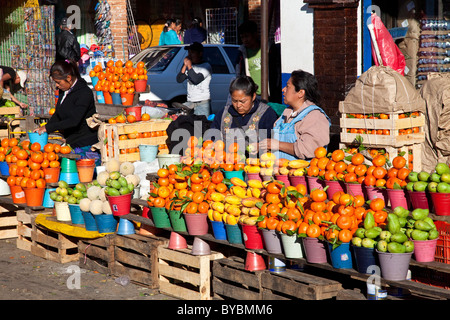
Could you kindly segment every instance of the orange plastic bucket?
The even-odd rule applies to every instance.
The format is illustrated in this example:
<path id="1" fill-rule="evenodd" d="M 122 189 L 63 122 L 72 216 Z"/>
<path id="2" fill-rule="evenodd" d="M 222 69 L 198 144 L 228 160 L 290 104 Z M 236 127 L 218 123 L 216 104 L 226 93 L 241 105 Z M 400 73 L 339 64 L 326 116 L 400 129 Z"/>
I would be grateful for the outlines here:
<path id="1" fill-rule="evenodd" d="M 37 207 L 42 206 L 45 192 L 45 188 L 24 188 L 27 206 L 33 207 Z"/>
<path id="2" fill-rule="evenodd" d="M 124 93 L 126 94 L 121 94 L 122 101 L 122 105 L 132 105 L 133 103 L 134 97 L 134 93 L 132 94 Z"/>
<path id="3" fill-rule="evenodd" d="M 83 160 L 78 160 L 76 164 L 78 173 L 79 179 L 81 183 L 85 183 L 92 182 L 96 166 L 95 163 L 95 159 L 81 159 Z"/>
<path id="4" fill-rule="evenodd" d="M 103 91 L 104 98 L 105 100 L 105 104 L 113 104 L 112 96 L 111 96 L 110 92 L 106 91 Z"/>
<path id="5" fill-rule="evenodd" d="M 10 186 L 11 196 L 12 194 L 13 203 L 18 204 L 25 204 L 26 202 L 26 198 L 24 190 L 19 186 Z"/>
<path id="6" fill-rule="evenodd" d="M 44 178 L 47 183 L 55 183 L 59 181 L 60 171 L 61 171 L 61 167 L 48 167 L 43 169 L 44 173 Z"/>
<path id="7" fill-rule="evenodd" d="M 147 84 L 147 80 L 135 80 L 134 83 L 135 87 L 135 91 L 141 93 L 146 91 Z"/>

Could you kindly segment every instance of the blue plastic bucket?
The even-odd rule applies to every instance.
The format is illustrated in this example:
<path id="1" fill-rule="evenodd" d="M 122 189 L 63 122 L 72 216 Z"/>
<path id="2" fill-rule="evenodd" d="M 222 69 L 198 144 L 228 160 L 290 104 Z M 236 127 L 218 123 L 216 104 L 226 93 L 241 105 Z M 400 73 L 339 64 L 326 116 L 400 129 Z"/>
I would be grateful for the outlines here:
<path id="1" fill-rule="evenodd" d="M 155 160 L 158 152 L 158 145 L 139 145 L 140 160 L 146 162 L 151 162 Z"/>
<path id="2" fill-rule="evenodd" d="M 85 225 L 85 229 L 88 231 L 98 231 L 98 229 L 94 215 L 90 212 L 86 212 L 82 211 L 82 213 Z"/>
<path id="3" fill-rule="evenodd" d="M 245 178 L 244 174 L 244 170 L 241 170 L 237 171 L 223 171 L 224 175 L 225 178 L 230 179 L 235 177 L 244 180 Z"/>
<path id="4" fill-rule="evenodd" d="M 242 233 L 242 232 L 238 224 L 232 225 L 228 224 L 224 224 L 226 229 L 228 242 L 231 244 L 243 244 Z"/>
<path id="5" fill-rule="evenodd" d="M 121 218 L 120 217 L 117 230 L 117 234 L 122 235 L 136 234 L 135 233 L 135 228 L 133 222 L 127 219 Z"/>
<path id="6" fill-rule="evenodd" d="M 328 247 L 333 268 L 343 269 L 347 269 L 350 268 L 350 270 L 353 266 L 352 261 L 352 256 L 350 250 L 350 243 L 343 243 L 334 249 L 332 244 L 328 243 Z"/>
<path id="7" fill-rule="evenodd" d="M 44 192 L 44 197 L 42 206 L 46 208 L 53 208 L 54 206 L 54 202 L 50 197 L 50 193 L 55 191 L 57 189 L 53 188 L 51 189 L 46 189 L 45 194 Z"/>
<path id="8" fill-rule="evenodd" d="M 9 173 L 9 166 L 7 162 L 5 161 L 1 162 L 0 163 L 0 172 L 3 176 L 7 176 L 11 175 Z"/>
<path id="9" fill-rule="evenodd" d="M 99 80 L 99 78 L 97 77 L 91 77 L 92 85 L 94 87 L 95 87 Z"/>
<path id="10" fill-rule="evenodd" d="M 41 134 L 40 134 L 36 132 L 28 132 L 28 136 L 31 144 L 37 142 L 40 144 L 41 148 L 40 150 L 42 151 L 44 150 L 44 146 L 48 143 L 48 134 L 45 132 Z"/>
<path id="11" fill-rule="evenodd" d="M 84 224 L 84 219 L 79 204 L 69 204 L 69 209 L 71 217 L 71 220 L 73 224 Z"/>
<path id="12" fill-rule="evenodd" d="M 122 102 L 120 93 L 116 93 L 114 92 L 112 93 L 111 93 L 113 104 L 122 105 Z"/>
<path id="13" fill-rule="evenodd" d="M 61 172 L 60 175 L 60 181 L 64 181 L 68 183 L 69 185 L 71 184 L 75 184 L 80 183 L 78 174 L 77 172 L 73 173 L 65 173 Z"/>
<path id="14" fill-rule="evenodd" d="M 102 91 L 96 91 L 97 97 L 98 104 L 99 103 L 105 103 L 105 99 Z"/>
<path id="15" fill-rule="evenodd" d="M 98 215 L 94 215 L 95 220 L 97 224 L 98 232 L 101 233 L 113 233 L 116 231 L 118 222 L 118 218 L 111 214 L 100 214 Z"/>
<path id="16" fill-rule="evenodd" d="M 368 274 L 372 272 L 367 272 L 368 267 L 374 265 L 379 265 L 378 260 L 378 256 L 374 248 L 367 248 L 363 247 L 351 246 L 354 256 L 355 260 L 356 268 L 358 272 Z"/>
<path id="17" fill-rule="evenodd" d="M 217 240 L 227 240 L 226 228 L 225 227 L 224 223 L 221 221 L 212 221 L 210 219 L 210 223 L 211 221 L 214 236 Z"/>

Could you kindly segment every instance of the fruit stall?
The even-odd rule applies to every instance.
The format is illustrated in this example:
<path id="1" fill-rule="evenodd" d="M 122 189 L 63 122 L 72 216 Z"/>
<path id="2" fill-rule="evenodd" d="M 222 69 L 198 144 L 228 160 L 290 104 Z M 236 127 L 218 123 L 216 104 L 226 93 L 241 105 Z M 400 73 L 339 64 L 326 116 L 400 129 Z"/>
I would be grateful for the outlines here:
<path id="1" fill-rule="evenodd" d="M 78 261 L 81 267 L 117 277 L 127 277 L 135 283 L 183 300 L 398 300 L 446 300 L 450 298 L 450 166 L 439 161 L 431 172 L 422 170 L 419 149 L 424 126 L 422 109 L 388 111 L 369 114 L 352 108 L 342 115 L 343 135 L 356 129 L 355 136 L 334 150 L 318 147 L 310 161 L 278 159 L 270 152 L 261 153 L 257 158 L 246 158 L 239 144 L 190 136 L 182 156 L 161 148 L 169 138 L 165 132 L 172 120 L 146 114 L 142 105 L 127 115 L 126 106 L 118 113 L 99 118 L 99 140 L 102 166 L 98 166 L 90 159 L 82 159 L 70 149 L 48 141 L 39 143 L 28 139 L 6 138 L 1 139 L 0 156 L 2 189 L 0 223 L 10 232 L 0 233 L 0 238 L 17 238 L 17 247 L 40 257 L 62 263 Z M 389 130 L 388 140 L 376 140 L 379 130 Z M 152 146 L 150 154 L 141 146 Z M 410 129 L 402 138 L 399 131 Z M 366 141 L 384 141 L 380 145 Z"/>

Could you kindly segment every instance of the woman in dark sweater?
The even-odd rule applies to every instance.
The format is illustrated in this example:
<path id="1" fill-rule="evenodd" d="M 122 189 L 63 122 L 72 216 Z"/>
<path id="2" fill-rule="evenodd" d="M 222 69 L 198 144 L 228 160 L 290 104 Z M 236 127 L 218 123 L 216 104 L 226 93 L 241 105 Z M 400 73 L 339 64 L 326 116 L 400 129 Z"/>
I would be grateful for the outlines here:
<path id="1" fill-rule="evenodd" d="M 55 61 L 50 71 L 50 76 L 55 83 L 58 90 L 59 88 L 59 97 L 55 108 L 56 110 L 46 125 L 35 130 L 35 132 L 43 133 L 44 132 L 51 133 L 57 131 L 63 134 L 67 144 L 74 148 L 90 147 L 98 142 L 98 137 L 97 130 L 90 128 L 85 120 L 89 118 L 96 112 L 94 97 L 92 91 L 88 86 L 85 80 L 80 76 L 76 62 L 67 60 Z"/>

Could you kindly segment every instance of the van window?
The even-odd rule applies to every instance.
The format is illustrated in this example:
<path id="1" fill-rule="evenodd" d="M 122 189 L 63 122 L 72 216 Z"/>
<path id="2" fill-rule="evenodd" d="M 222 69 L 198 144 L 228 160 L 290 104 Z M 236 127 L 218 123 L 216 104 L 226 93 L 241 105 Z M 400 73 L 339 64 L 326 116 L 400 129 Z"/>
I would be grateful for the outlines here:
<path id="1" fill-rule="evenodd" d="M 203 56 L 205 61 L 206 61 L 211 65 L 213 73 L 218 74 L 229 74 L 230 72 L 223 56 L 218 47 L 204 47 L 204 51 Z"/>

